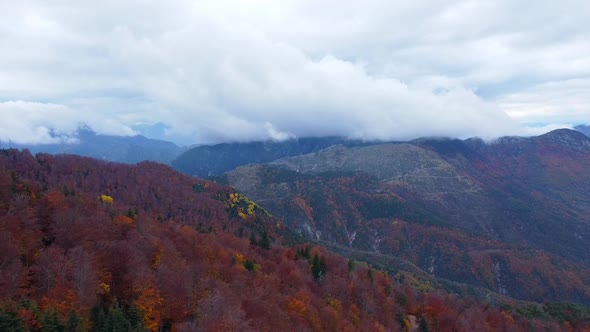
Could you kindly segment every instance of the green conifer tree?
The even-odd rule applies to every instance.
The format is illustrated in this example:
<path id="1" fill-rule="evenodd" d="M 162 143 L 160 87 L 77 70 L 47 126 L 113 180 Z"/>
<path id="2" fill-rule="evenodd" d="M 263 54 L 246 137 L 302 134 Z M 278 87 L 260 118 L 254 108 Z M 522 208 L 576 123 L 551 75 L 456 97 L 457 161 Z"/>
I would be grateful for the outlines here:
<path id="1" fill-rule="evenodd" d="M 255 233 L 252 230 L 250 237 L 250 245 L 254 245 L 254 246 L 258 245 L 258 243 L 256 239 Z"/>
<path id="2" fill-rule="evenodd" d="M 65 329 L 66 332 L 75 332 L 82 331 L 82 325 L 81 327 L 82 322 L 80 318 L 74 310 L 71 310 L 66 320 Z"/>
<path id="3" fill-rule="evenodd" d="M 269 250 L 270 248 L 270 240 L 266 230 L 262 233 L 259 243 L 259 246 L 264 249 Z"/>
<path id="4" fill-rule="evenodd" d="M 429 331 L 428 327 L 428 323 L 425 317 L 422 317 L 421 321 L 420 319 L 419 328 L 420 332 L 427 332 Z"/>
<path id="5" fill-rule="evenodd" d="M 23 332 L 25 331 L 25 327 L 24 323 L 20 317 L 16 313 L 4 311 L 5 310 L 0 310 L 0 331 L 6 331 Z"/>
<path id="6" fill-rule="evenodd" d="M 130 328 L 130 323 L 127 318 L 123 309 L 119 305 L 116 299 L 109 308 L 105 323 L 106 331 L 112 332 L 119 331 L 128 331 Z"/>
<path id="7" fill-rule="evenodd" d="M 47 308 L 43 313 L 41 317 L 42 331 L 47 332 L 63 332 L 65 329 L 65 327 L 60 320 L 58 312 L 53 308 Z"/>
<path id="8" fill-rule="evenodd" d="M 319 260 L 319 265 L 320 277 L 319 277 L 320 279 L 324 278 L 327 272 L 327 264 L 326 264 L 324 256 L 321 256 Z"/>
<path id="9" fill-rule="evenodd" d="M 320 260 L 318 255 L 317 253 L 313 255 L 311 266 L 311 271 L 313 278 L 317 280 L 320 279 L 321 275 L 320 264 Z"/>

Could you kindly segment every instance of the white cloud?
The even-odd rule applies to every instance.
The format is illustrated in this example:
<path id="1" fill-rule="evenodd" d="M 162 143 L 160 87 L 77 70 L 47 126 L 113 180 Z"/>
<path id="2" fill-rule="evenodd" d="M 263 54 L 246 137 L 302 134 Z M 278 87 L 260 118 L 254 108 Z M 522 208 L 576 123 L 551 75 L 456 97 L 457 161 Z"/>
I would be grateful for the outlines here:
<path id="1" fill-rule="evenodd" d="M 17 143 L 26 143 L 55 142 L 61 140 L 59 136 L 67 136 L 73 133 L 79 124 L 67 121 L 68 118 L 72 118 L 73 111 L 60 105 L 51 104 L 31 103 L 19 101 L 8 102 L 0 103 L 0 112 L 2 115 L 2 126 L 0 126 L 0 139 L 4 141 L 13 140 Z M 65 121 L 61 123 L 59 132 L 55 133 L 57 136 L 52 135 L 50 128 L 56 127 L 55 119 L 64 119 Z"/>
<path id="2" fill-rule="evenodd" d="M 134 133 L 131 129 L 114 120 L 102 117 L 96 113 L 84 115 L 78 111 L 63 105 L 56 104 L 19 101 L 0 102 L 0 112 L 2 119 L 2 124 L 0 128 L 0 140 L 24 144 L 54 143 L 72 140 L 72 135 L 84 124 L 88 124 L 100 132 L 110 134 L 129 135 Z"/>
<path id="3" fill-rule="evenodd" d="M 555 82 L 541 83 L 521 91 L 509 93 L 499 98 L 498 103 L 509 115 L 523 123 L 567 123 L 585 123 L 590 122 L 590 78 L 559 81 Z"/>
<path id="4" fill-rule="evenodd" d="M 492 2 L 423 0 L 410 2 L 388 2 L 369 0 L 359 3 L 335 1 L 180 1 L 172 3 L 161 1 L 105 0 L 93 6 L 75 1 L 60 0 L 48 5 L 43 1 L 24 1 L 0 3 L 3 18 L 0 22 L 0 101 L 0 113 L 8 119 L 0 124 L 0 137 L 36 141 L 51 140 L 50 129 L 69 134 L 80 123 L 86 123 L 101 133 L 131 134 L 133 124 L 164 123 L 168 137 L 188 143 L 267 139 L 280 140 L 290 136 L 333 135 L 383 139 L 406 139 L 424 135 L 493 136 L 531 132 L 525 124 L 590 123 L 590 101 L 587 96 L 590 76 L 589 4 L 582 0 L 556 4 L 545 0 L 532 6 L 528 2 L 501 0 Z M 27 116 L 14 116 L 25 111 Z"/>
<path id="5" fill-rule="evenodd" d="M 268 136 L 271 140 L 279 142 L 294 138 L 295 138 L 295 135 L 286 132 L 282 132 L 275 129 L 273 125 L 267 122 L 264 126 L 267 131 L 268 135 Z"/>

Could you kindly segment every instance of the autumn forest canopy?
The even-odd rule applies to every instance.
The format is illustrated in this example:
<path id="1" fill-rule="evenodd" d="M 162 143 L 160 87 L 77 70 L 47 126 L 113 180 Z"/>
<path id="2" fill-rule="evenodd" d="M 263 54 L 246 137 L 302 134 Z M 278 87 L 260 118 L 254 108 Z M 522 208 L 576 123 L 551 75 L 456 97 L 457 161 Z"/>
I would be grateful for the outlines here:
<path id="1" fill-rule="evenodd" d="M 404 1 L 134 0 L 78 1 L 0 0 L 0 332 L 363 331 L 371 332 L 590 331 L 590 2 L 586 0 L 551 1 L 497 0 Z"/>
<path id="2" fill-rule="evenodd" d="M 31 155 L 28 151 L 0 150 L 0 288 L 0 331 L 246 331 L 308 330 L 353 331 L 405 331 L 419 327 L 422 331 L 549 330 L 581 330 L 589 327 L 587 309 L 579 305 L 554 303 L 536 304 L 500 298 L 483 301 L 431 287 L 410 273 L 391 274 L 371 267 L 364 262 L 335 255 L 318 244 L 306 242 L 258 204 L 230 187 L 183 175 L 166 166 L 150 162 L 130 166 L 74 156 Z"/>

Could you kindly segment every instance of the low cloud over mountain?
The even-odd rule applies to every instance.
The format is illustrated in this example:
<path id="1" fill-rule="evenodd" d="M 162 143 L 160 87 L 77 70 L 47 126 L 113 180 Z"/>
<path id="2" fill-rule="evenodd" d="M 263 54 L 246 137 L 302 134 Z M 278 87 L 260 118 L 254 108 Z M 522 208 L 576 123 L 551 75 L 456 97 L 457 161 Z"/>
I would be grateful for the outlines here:
<path id="1" fill-rule="evenodd" d="M 445 3 L 423 1 L 410 4 L 387 4 L 372 0 L 357 6 L 328 1 L 250 2 L 246 5 L 233 2 L 182 1 L 172 5 L 152 1 L 145 3 L 128 0 L 102 2 L 93 7 L 67 1 L 49 6 L 36 1 L 22 1 L 0 5 L 5 18 L 0 25 L 3 67 L 0 71 L 0 111 L 5 120 L 0 127 L 0 139 L 30 144 L 55 140 L 54 132 L 66 139 L 82 122 L 102 134 L 133 135 L 135 127 L 164 123 L 166 139 L 187 144 L 335 135 L 369 139 L 407 139 L 422 136 L 496 136 L 527 133 L 529 125 L 573 124 L 590 122 L 588 81 L 590 70 L 587 15 L 590 7 L 582 1 L 572 1 L 567 5 L 541 4 L 534 6 L 506 1 L 483 4 L 460 1 Z M 526 11 L 528 20 L 520 19 Z"/>

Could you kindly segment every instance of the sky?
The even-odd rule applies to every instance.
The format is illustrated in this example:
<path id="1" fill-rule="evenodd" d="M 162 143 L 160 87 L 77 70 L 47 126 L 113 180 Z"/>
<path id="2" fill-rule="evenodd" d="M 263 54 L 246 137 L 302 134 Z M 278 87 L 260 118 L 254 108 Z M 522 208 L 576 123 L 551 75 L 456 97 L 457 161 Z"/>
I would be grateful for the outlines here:
<path id="1" fill-rule="evenodd" d="M 339 136 L 375 140 L 402 140 L 425 136 L 478 137 L 491 138 L 506 135 L 534 135 L 556 128 L 590 123 L 590 0 L 543 1 L 505 0 L 456 1 L 420 0 L 409 1 L 261 0 L 170 1 L 128 0 L 0 1 L 0 140 L 29 144 L 75 140 L 76 129 L 85 125 L 102 134 L 117 135 L 143 134 L 184 145 L 315 136 Z"/>

